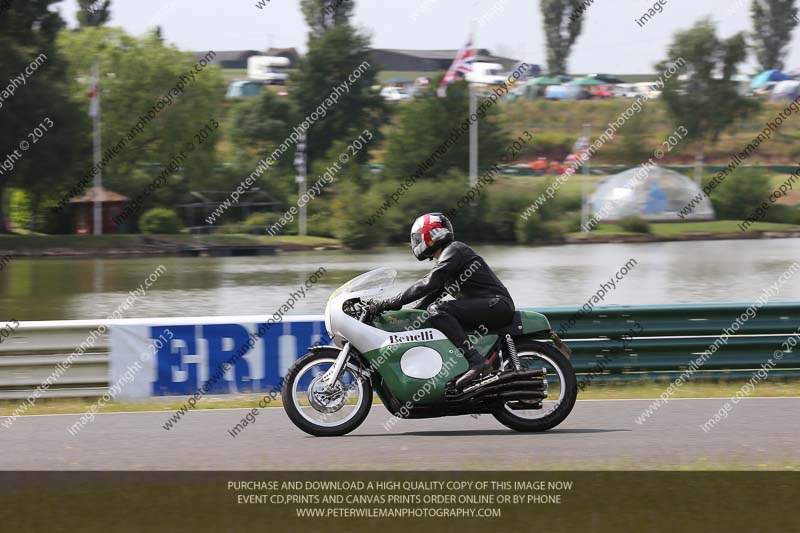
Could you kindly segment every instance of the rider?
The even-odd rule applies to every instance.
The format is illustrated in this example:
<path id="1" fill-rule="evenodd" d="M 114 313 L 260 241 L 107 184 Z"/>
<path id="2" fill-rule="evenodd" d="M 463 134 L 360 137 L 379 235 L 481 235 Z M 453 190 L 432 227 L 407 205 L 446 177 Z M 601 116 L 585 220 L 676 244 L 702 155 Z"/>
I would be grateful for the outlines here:
<path id="1" fill-rule="evenodd" d="M 373 312 L 399 309 L 404 305 L 422 298 L 416 309 L 428 309 L 430 325 L 446 335 L 461 351 L 469 363 L 469 369 L 455 383 L 460 388 L 492 370 L 492 366 L 467 339 L 465 328 L 479 328 L 493 329 L 505 326 L 513 320 L 515 306 L 508 291 L 482 257 L 466 244 L 455 240 L 452 223 L 442 213 L 429 213 L 417 218 L 411 229 L 411 241 L 412 251 L 418 260 L 435 258 L 438 262 L 430 272 L 399 295 L 375 302 L 373 306 Z M 450 294 L 455 300 L 441 300 L 446 293 Z"/>

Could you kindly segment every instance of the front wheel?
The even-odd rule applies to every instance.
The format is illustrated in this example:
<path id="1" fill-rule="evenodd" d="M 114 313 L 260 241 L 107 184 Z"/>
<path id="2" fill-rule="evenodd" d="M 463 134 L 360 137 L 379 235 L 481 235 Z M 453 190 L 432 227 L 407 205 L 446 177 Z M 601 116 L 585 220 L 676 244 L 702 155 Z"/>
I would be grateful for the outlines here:
<path id="1" fill-rule="evenodd" d="M 283 407 L 288 416 L 297 427 L 309 434 L 316 436 L 338 436 L 346 434 L 357 428 L 367 416 L 371 408 L 373 393 L 369 379 L 354 365 L 348 362 L 343 368 L 339 380 L 331 387 L 327 387 L 322 378 L 334 364 L 339 354 L 337 349 L 323 349 L 305 355 L 295 362 L 286 374 L 282 389 Z"/>
<path id="2" fill-rule="evenodd" d="M 498 421 L 512 429 L 523 432 L 539 432 L 549 430 L 564 421 L 573 409 L 577 395 L 577 379 L 571 363 L 558 349 L 547 343 L 532 341 L 521 341 L 517 347 L 521 365 L 524 371 L 542 367 L 547 370 L 548 390 L 548 398 L 542 401 L 517 401 L 507 402 L 492 414 Z"/>

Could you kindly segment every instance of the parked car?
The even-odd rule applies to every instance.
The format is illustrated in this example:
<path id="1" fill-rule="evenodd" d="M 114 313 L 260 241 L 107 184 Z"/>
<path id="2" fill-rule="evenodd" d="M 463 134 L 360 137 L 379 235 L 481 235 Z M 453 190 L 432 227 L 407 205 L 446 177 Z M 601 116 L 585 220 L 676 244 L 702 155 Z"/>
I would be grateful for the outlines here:
<path id="1" fill-rule="evenodd" d="M 233 81 L 228 87 L 225 98 L 228 99 L 245 98 L 249 98 L 257 96 L 264 90 L 264 83 L 260 81 L 248 80 L 239 80 L 237 81 Z"/>
<path id="2" fill-rule="evenodd" d="M 401 101 L 410 99 L 412 97 L 407 92 L 400 88 L 391 86 L 387 86 L 382 88 L 380 94 L 386 101 Z"/>
<path id="3" fill-rule="evenodd" d="M 618 84 L 614 87 L 615 97 L 619 98 L 623 98 L 636 97 L 632 95 L 636 92 L 635 84 L 629 83 L 625 83 L 621 84 Z"/>
<path id="4" fill-rule="evenodd" d="M 546 87 L 545 98 L 551 100 L 577 100 L 588 99 L 591 95 L 584 86 L 562 85 L 554 85 Z"/>
<path id="5" fill-rule="evenodd" d="M 651 82 L 644 82 L 638 83 L 636 85 L 641 93 L 650 99 L 655 99 L 661 97 L 661 91 L 655 83 Z"/>
<path id="6" fill-rule="evenodd" d="M 610 85 L 600 85 L 591 87 L 590 91 L 592 98 L 604 99 L 607 98 L 614 98 L 616 95 L 614 88 L 614 86 L 609 84 Z"/>

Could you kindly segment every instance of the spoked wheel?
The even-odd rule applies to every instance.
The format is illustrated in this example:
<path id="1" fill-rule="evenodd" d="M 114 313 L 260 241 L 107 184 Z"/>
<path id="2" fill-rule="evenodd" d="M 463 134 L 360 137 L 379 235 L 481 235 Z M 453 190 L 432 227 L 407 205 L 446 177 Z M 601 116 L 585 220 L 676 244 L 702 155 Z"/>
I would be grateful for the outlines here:
<path id="1" fill-rule="evenodd" d="M 530 432 L 546 431 L 556 426 L 567 418 L 574 406 L 577 395 L 577 381 L 574 370 L 566 357 L 553 346 L 543 343 L 522 341 L 517 348 L 523 370 L 546 368 L 546 373 L 548 397 L 543 400 L 528 400 L 507 402 L 493 414 L 496 419 L 508 427 L 517 431 Z"/>
<path id="2" fill-rule="evenodd" d="M 357 428 L 368 415 L 372 403 L 373 393 L 369 380 L 361 377 L 359 369 L 351 364 L 344 365 L 339 380 L 329 388 L 324 378 L 327 371 L 333 367 L 339 352 L 333 348 L 307 354 L 298 360 L 288 371 L 282 389 L 283 406 L 288 416 L 297 427 L 313 436 L 337 436 L 346 434 Z"/>

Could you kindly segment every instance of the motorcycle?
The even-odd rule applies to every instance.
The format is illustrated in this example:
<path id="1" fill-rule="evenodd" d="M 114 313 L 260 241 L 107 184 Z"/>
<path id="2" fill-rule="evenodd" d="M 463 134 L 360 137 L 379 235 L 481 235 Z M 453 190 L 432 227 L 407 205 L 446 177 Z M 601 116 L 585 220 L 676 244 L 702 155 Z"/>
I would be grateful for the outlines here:
<path id="1" fill-rule="evenodd" d="M 454 381 L 469 368 L 461 352 L 442 332 L 427 325 L 428 314 L 425 310 L 405 309 L 371 316 L 369 302 L 384 295 L 396 278 L 396 270 L 381 268 L 360 275 L 339 288 L 331 296 L 325 309 L 325 326 L 334 345 L 312 347 L 290 367 L 284 379 L 281 394 L 286 414 L 298 428 L 313 436 L 340 436 L 355 430 L 369 415 L 375 392 L 393 417 L 406 419 L 489 414 L 509 428 L 523 432 L 548 431 L 567 418 L 574 406 L 577 394 L 577 379 L 569 360 L 570 350 L 555 333 L 544 315 L 531 311 L 517 310 L 511 323 L 503 328 L 492 330 L 482 327 L 468 335 L 470 341 L 492 364 L 494 371 L 458 390 Z"/>

